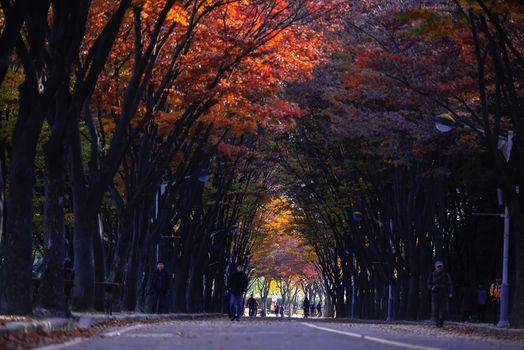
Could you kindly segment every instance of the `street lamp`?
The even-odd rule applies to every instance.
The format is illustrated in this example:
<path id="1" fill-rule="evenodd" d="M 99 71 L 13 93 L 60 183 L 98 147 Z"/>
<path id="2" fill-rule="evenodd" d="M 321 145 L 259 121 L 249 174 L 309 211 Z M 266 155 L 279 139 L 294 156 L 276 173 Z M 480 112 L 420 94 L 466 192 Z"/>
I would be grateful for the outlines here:
<path id="1" fill-rule="evenodd" d="M 449 114 L 442 114 L 436 117 L 435 118 L 435 126 L 437 130 L 441 132 L 446 133 L 450 131 L 455 127 L 457 126 L 455 119 Z"/>
<path id="2" fill-rule="evenodd" d="M 509 301 L 508 265 L 509 261 L 509 238 L 510 220 L 508 207 L 506 203 L 504 214 L 489 214 L 474 213 L 477 215 L 497 215 L 504 218 L 504 231 L 503 254 L 503 271 L 501 291 L 500 318 L 497 326 L 500 327 L 506 328 L 510 326 L 508 319 Z M 449 132 L 455 127 L 471 128 L 464 124 L 458 124 L 450 114 L 441 114 L 435 118 L 435 127 L 441 132 Z M 505 161 L 509 162 L 512 146 L 513 131 L 509 130 L 507 138 L 499 136 L 499 150 L 503 151 L 503 147 L 506 146 L 504 153 Z M 481 130 L 481 134 L 485 134 L 485 130 Z"/>

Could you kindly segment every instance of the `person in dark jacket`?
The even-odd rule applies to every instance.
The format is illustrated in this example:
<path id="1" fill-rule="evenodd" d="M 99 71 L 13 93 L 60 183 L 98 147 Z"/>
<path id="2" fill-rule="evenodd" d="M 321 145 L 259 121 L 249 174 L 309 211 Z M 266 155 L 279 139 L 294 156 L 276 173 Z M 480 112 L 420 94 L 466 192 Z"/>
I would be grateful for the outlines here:
<path id="1" fill-rule="evenodd" d="M 157 267 L 153 274 L 151 282 L 150 293 L 152 297 L 151 309 L 152 313 L 163 313 L 165 295 L 167 294 L 169 287 L 169 279 L 168 274 L 164 267 L 164 263 L 160 261 L 157 263 Z"/>
<path id="2" fill-rule="evenodd" d="M 437 327 L 442 327 L 449 308 L 449 298 L 451 298 L 453 294 L 452 282 L 449 274 L 444 271 L 444 266 L 442 261 L 437 261 L 435 264 L 435 270 L 430 275 L 428 279 L 428 288 L 430 289 L 432 297 L 432 315 Z"/>
<path id="3" fill-rule="evenodd" d="M 240 321 L 240 318 L 243 314 L 243 296 L 246 290 L 248 285 L 248 281 L 246 273 L 243 271 L 243 267 L 239 264 L 236 269 L 231 275 L 229 281 L 230 302 L 230 306 L 231 320 Z"/>
<path id="4" fill-rule="evenodd" d="M 307 318 L 309 317 L 310 307 L 310 302 L 308 298 L 306 296 L 303 302 L 304 317 Z"/>
<path id="5" fill-rule="evenodd" d="M 252 293 L 247 301 L 247 305 L 249 309 L 249 317 L 256 316 L 257 311 L 256 310 L 256 300 L 253 295 Z"/>

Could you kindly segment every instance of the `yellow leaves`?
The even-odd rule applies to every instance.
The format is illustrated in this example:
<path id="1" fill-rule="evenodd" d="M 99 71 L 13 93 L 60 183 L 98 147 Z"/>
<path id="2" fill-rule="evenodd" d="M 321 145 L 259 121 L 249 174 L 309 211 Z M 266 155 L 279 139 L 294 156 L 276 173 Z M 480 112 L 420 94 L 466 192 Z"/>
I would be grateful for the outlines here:
<path id="1" fill-rule="evenodd" d="M 171 21 L 179 24 L 185 26 L 189 24 L 189 16 L 186 10 L 177 2 L 169 12 L 167 16 L 167 20 L 171 22 Z"/>

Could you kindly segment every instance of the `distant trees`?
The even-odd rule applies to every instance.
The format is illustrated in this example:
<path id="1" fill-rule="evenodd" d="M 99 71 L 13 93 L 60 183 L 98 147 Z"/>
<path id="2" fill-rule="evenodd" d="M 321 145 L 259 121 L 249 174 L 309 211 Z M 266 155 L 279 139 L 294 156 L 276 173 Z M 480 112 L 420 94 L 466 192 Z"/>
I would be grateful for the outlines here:
<path id="1" fill-rule="evenodd" d="M 290 315 L 294 312 L 293 308 L 297 303 L 299 291 L 310 294 L 312 285 L 319 279 L 319 271 L 315 268 L 313 253 L 309 247 L 303 243 L 300 231 L 296 228 L 296 219 L 292 210 L 292 203 L 285 197 L 279 197 L 276 192 L 273 198 L 268 199 L 259 219 L 261 223 L 261 227 L 258 233 L 258 238 L 254 247 L 254 255 L 251 261 L 256 269 L 254 275 L 259 290 L 262 297 L 263 305 L 265 305 L 272 281 L 281 296 L 281 306 L 289 310 Z"/>

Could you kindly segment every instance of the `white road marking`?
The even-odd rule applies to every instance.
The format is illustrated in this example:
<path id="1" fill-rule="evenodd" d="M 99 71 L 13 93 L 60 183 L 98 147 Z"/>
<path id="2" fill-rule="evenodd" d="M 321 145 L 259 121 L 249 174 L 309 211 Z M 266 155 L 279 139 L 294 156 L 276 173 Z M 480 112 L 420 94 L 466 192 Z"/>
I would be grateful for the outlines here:
<path id="1" fill-rule="evenodd" d="M 76 338 L 71 341 L 61 344 L 57 344 L 45 346 L 33 349 L 34 350 L 56 350 L 65 348 L 78 344 L 84 340 L 84 338 Z"/>
<path id="2" fill-rule="evenodd" d="M 402 347 L 407 349 L 426 350 L 448 350 L 444 348 L 433 347 L 420 345 L 416 345 L 397 341 L 389 340 L 357 333 L 349 332 L 323 327 L 318 326 L 306 323 L 302 323 L 303 325 L 328 332 L 349 336 L 375 342 L 389 345 Z"/>
<path id="3" fill-rule="evenodd" d="M 148 334 L 142 333 L 132 333 L 134 334 L 129 334 L 123 335 L 127 338 L 131 338 L 135 337 L 140 338 L 163 338 L 176 337 L 180 337 L 183 335 L 178 335 L 175 333 L 152 333 Z"/>
<path id="4" fill-rule="evenodd" d="M 132 330 L 141 328 L 145 326 L 145 325 L 141 324 L 143 325 L 137 325 L 131 326 L 121 329 L 110 332 L 104 333 L 103 336 L 108 337 L 120 336 L 120 335 L 128 332 Z"/>

